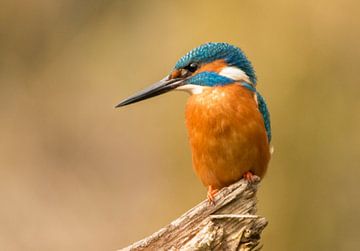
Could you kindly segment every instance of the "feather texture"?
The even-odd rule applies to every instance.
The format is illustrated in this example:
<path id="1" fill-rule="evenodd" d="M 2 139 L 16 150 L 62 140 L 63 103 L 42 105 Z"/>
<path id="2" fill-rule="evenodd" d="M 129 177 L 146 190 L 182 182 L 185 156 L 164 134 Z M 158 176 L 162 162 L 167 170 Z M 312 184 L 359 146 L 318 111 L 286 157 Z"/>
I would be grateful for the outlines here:
<path id="1" fill-rule="evenodd" d="M 211 42 L 202 45 L 192 50 L 185 55 L 179 59 L 175 66 L 175 69 L 180 69 L 185 67 L 193 62 L 198 63 L 206 63 L 213 62 L 217 60 L 224 60 L 228 66 L 235 66 L 239 68 L 244 71 L 249 78 L 252 83 L 256 85 L 256 75 L 251 63 L 247 58 L 241 49 L 235 46 L 231 45 L 227 43 L 219 43 Z"/>
<path id="2" fill-rule="evenodd" d="M 264 121 L 254 97 L 254 92 L 238 84 L 230 84 L 223 86 L 218 86 L 206 89 L 200 94 L 190 96 L 186 108 L 186 121 L 192 153 L 193 166 L 197 174 L 200 178 L 205 186 L 211 186 L 217 189 L 228 185 L 240 179 L 245 172 L 250 171 L 258 176 L 263 177 L 266 171 L 270 156 L 269 145 Z"/>

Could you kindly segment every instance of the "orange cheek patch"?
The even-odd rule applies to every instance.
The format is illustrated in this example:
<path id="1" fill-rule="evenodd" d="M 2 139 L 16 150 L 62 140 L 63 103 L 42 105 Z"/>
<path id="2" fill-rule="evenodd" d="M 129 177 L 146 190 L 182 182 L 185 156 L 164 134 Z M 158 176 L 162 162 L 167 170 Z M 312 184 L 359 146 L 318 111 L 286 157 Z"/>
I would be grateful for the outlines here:
<path id="1" fill-rule="evenodd" d="M 170 78 L 172 79 L 177 78 L 181 76 L 181 70 L 175 70 L 170 74 Z"/>
<path id="2" fill-rule="evenodd" d="M 207 64 L 201 66 L 196 72 L 196 73 L 205 72 L 205 71 L 210 72 L 220 72 L 223 68 L 227 66 L 226 62 L 222 59 L 220 59 Z"/>

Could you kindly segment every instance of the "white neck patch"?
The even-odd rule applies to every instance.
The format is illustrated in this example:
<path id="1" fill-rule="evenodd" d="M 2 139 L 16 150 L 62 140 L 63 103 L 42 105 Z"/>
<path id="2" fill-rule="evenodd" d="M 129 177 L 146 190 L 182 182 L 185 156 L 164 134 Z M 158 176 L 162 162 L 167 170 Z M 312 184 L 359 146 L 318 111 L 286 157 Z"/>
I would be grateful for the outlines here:
<path id="1" fill-rule="evenodd" d="M 250 79 L 249 78 L 246 74 L 245 72 L 238 68 L 233 66 L 226 66 L 228 67 L 224 67 L 219 73 L 219 75 L 221 75 L 234 80 L 237 81 L 244 81 L 250 83 L 251 83 Z"/>
<path id="2" fill-rule="evenodd" d="M 187 85 L 183 85 L 176 88 L 175 90 L 178 90 L 188 92 L 190 94 L 201 94 L 205 88 L 210 88 L 206 86 L 195 85 L 191 84 L 185 84 Z"/>

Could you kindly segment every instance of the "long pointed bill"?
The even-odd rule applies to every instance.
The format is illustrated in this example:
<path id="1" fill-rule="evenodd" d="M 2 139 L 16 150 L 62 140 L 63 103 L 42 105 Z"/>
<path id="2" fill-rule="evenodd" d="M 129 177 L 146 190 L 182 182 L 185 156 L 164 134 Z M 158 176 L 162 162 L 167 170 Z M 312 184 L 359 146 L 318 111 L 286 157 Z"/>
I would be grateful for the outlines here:
<path id="1" fill-rule="evenodd" d="M 149 98 L 154 97 L 172 90 L 182 85 L 185 79 L 175 78 L 177 79 L 170 79 L 166 76 L 165 78 L 145 89 L 127 98 L 114 107 L 116 108 L 121 107 L 127 105 L 141 101 Z"/>

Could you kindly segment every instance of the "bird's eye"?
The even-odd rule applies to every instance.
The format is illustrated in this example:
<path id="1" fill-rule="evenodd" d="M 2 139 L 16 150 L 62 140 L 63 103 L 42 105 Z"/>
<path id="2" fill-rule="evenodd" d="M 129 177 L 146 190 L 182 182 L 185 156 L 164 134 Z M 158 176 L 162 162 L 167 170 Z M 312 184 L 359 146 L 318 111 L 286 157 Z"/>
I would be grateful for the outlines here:
<path id="1" fill-rule="evenodd" d="M 196 63 L 191 63 L 185 67 L 183 68 L 191 72 L 195 72 L 198 68 L 198 64 Z"/>

